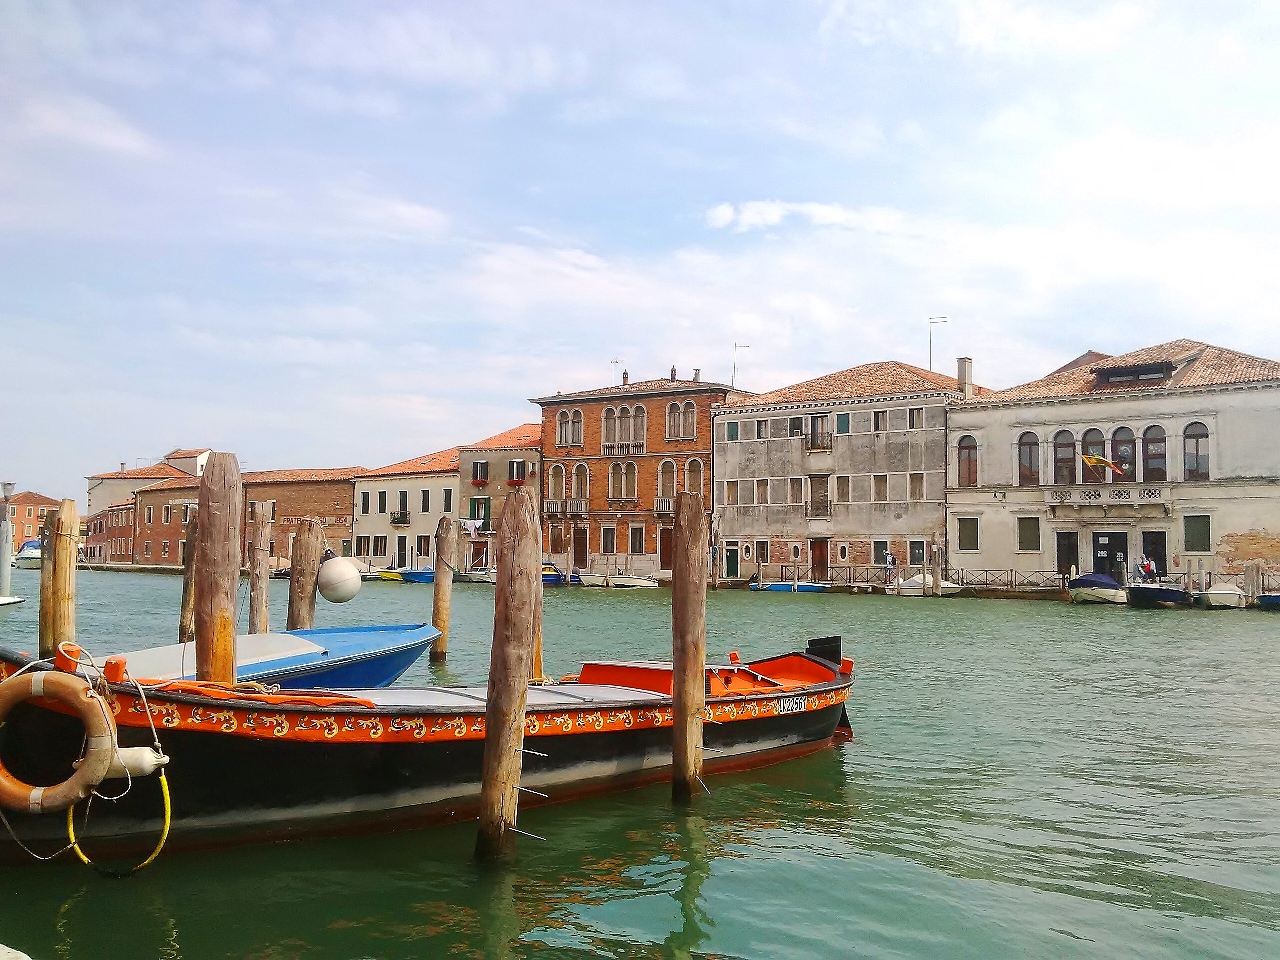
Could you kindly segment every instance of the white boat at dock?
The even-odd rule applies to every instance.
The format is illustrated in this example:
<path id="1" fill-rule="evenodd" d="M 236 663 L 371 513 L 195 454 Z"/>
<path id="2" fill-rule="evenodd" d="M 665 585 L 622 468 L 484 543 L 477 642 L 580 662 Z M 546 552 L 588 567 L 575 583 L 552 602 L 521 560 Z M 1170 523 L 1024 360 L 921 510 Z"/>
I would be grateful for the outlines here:
<path id="1" fill-rule="evenodd" d="M 902 596 L 919 597 L 933 595 L 933 579 L 931 574 L 918 574 L 904 580 L 899 580 L 893 585 L 892 592 Z M 959 584 L 954 583 L 943 578 L 940 582 L 940 591 L 942 596 L 951 596 L 959 592 L 963 587 Z"/>
<path id="2" fill-rule="evenodd" d="M 19 551 L 14 558 L 13 565 L 20 569 L 39 569 L 41 565 L 41 542 L 37 540 L 28 540 L 22 544 Z"/>
<path id="3" fill-rule="evenodd" d="M 1230 583 L 1219 583 L 1194 593 L 1196 604 L 1207 609 L 1242 609 L 1248 605 L 1248 597 L 1240 588 Z"/>
<path id="4" fill-rule="evenodd" d="M 1067 586 L 1072 602 L 1077 603 L 1100 603 L 1127 604 L 1127 593 L 1123 585 L 1105 574 L 1092 573 L 1079 576 L 1069 580 Z"/>

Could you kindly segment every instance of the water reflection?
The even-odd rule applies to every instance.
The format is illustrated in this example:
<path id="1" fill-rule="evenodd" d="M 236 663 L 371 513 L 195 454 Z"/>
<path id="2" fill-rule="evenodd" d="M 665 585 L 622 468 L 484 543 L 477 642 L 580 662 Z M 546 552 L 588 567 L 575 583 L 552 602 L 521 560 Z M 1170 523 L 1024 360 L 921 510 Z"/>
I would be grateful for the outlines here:
<path id="1" fill-rule="evenodd" d="M 703 819 L 698 813 L 686 812 L 678 822 L 679 847 L 683 862 L 682 877 L 676 897 L 680 907 L 682 925 L 679 930 L 673 930 L 664 942 L 664 956 L 682 960 L 691 956 L 693 951 L 705 942 L 708 936 L 707 930 L 714 925 L 701 899 L 702 884 L 710 877 L 712 869 L 707 850 L 707 840 Z"/>

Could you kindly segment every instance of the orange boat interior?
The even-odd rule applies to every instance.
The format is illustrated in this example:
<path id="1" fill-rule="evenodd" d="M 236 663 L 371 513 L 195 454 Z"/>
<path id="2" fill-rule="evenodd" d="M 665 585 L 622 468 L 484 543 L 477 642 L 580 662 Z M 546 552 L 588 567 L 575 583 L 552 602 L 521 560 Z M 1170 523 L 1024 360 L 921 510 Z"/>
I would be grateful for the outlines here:
<path id="1" fill-rule="evenodd" d="M 838 675 L 831 667 L 799 654 L 789 654 L 745 665 L 733 653 L 730 664 L 709 666 L 706 671 L 708 679 L 707 694 L 711 697 L 726 697 L 788 692 L 834 681 Z M 671 695 L 673 669 L 671 663 L 655 662 L 598 661 L 585 663 L 578 675 L 563 678 L 585 684 L 610 685 L 646 690 L 665 695 Z M 841 666 L 842 672 L 852 672 L 853 662 L 846 659 Z"/>

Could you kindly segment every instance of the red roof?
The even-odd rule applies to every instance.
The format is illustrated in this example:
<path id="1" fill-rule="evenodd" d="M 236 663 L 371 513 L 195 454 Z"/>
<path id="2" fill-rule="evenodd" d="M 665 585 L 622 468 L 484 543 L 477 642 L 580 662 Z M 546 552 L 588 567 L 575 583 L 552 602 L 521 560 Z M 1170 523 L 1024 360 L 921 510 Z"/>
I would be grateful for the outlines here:
<path id="1" fill-rule="evenodd" d="M 167 454 L 165 459 L 185 459 L 198 457 L 205 453 L 210 452 L 210 448 L 194 448 L 192 449 L 177 449 Z"/>
<path id="2" fill-rule="evenodd" d="M 198 489 L 201 483 L 200 478 L 184 474 L 179 477 L 170 478 L 151 484 L 140 489 L 138 494 L 156 491 L 179 489 Z"/>
<path id="3" fill-rule="evenodd" d="M 13 495 L 8 502 L 13 506 L 24 506 L 28 505 L 40 507 L 60 507 L 61 501 L 54 499 L 33 491 L 23 491 Z"/>
<path id="4" fill-rule="evenodd" d="M 137 479 L 141 480 L 150 479 L 160 480 L 172 477 L 187 477 L 191 475 L 165 462 L 161 462 L 152 465 L 134 468 L 121 471 L 113 471 L 92 475 L 87 479 Z"/>
<path id="5" fill-rule="evenodd" d="M 743 405 L 752 407 L 793 403 L 831 401 L 894 396 L 943 391 L 957 393 L 961 392 L 956 378 L 896 361 L 885 361 L 861 365 L 752 397 Z M 975 386 L 975 393 L 987 393 L 986 388 Z"/>
<path id="6" fill-rule="evenodd" d="M 476 443 L 465 446 L 461 450 L 507 449 L 516 448 L 539 448 L 541 443 L 541 423 L 532 423 L 521 425 L 498 434 Z"/>
<path id="7" fill-rule="evenodd" d="M 1219 386 L 1248 383 L 1280 381 L 1280 363 L 1192 340 L 1181 339 L 1113 357 L 1092 353 L 1084 355 L 1092 358 L 1090 362 L 1073 362 L 1041 379 L 992 393 L 979 399 L 983 402 L 1002 402 L 1062 398 L 1081 396 Z M 1169 374 L 1152 380 L 1131 379 L 1108 383 L 1106 372 L 1166 363 Z"/>
<path id="8" fill-rule="evenodd" d="M 447 449 L 361 473 L 359 479 L 383 477 L 431 474 L 445 474 L 457 472 L 459 461 L 459 447 L 453 447 Z"/>
<path id="9" fill-rule="evenodd" d="M 604 399 L 615 397 L 645 396 L 699 392 L 725 392 L 732 391 L 745 397 L 751 395 L 724 384 L 712 382 L 663 378 L 617 385 L 532 399 L 531 402 L 544 405 L 592 399 Z"/>
<path id="10" fill-rule="evenodd" d="M 305 482 L 350 481 L 365 472 L 364 466 L 348 466 L 350 467 L 314 469 L 291 469 L 250 472 L 243 474 L 242 479 L 244 483 L 261 484 L 270 483 Z"/>

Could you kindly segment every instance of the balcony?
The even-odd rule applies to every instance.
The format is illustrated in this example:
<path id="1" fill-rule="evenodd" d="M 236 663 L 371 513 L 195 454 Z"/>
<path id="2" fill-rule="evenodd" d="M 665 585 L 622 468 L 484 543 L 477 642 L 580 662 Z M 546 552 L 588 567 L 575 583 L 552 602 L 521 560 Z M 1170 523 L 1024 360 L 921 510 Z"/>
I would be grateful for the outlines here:
<path id="1" fill-rule="evenodd" d="M 674 514 L 675 510 L 675 498 L 671 497 L 659 497 L 654 500 L 653 510 L 655 514 Z"/>
<path id="2" fill-rule="evenodd" d="M 1169 503 L 1169 489 L 1167 485 L 1131 484 L 1094 484 L 1050 486 L 1044 488 L 1044 502 L 1051 506 L 1104 506 L 1153 504 L 1164 505 Z"/>
<path id="3" fill-rule="evenodd" d="M 585 499 L 571 499 L 564 501 L 565 507 L 564 513 L 572 515 L 585 515 L 588 511 L 588 501 Z"/>
<path id="4" fill-rule="evenodd" d="M 820 501 L 815 501 L 806 503 L 806 517 L 810 519 L 830 519 L 831 513 L 830 502 L 825 500 Z"/>
<path id="5" fill-rule="evenodd" d="M 544 509 L 544 514 L 549 515 L 563 515 L 565 512 L 565 507 L 566 501 L 562 500 L 546 500 L 543 505 Z"/>
<path id="6" fill-rule="evenodd" d="M 814 432 L 803 435 L 803 446 L 806 451 L 830 451 L 832 447 L 832 434 L 829 432 Z"/>
<path id="7" fill-rule="evenodd" d="M 644 440 L 625 442 L 602 442 L 601 451 L 601 456 L 625 456 L 645 454 L 645 444 Z"/>
<path id="8" fill-rule="evenodd" d="M 411 516 L 408 510 L 390 512 L 390 523 L 392 526 L 399 527 L 409 526 L 411 522 Z"/>

